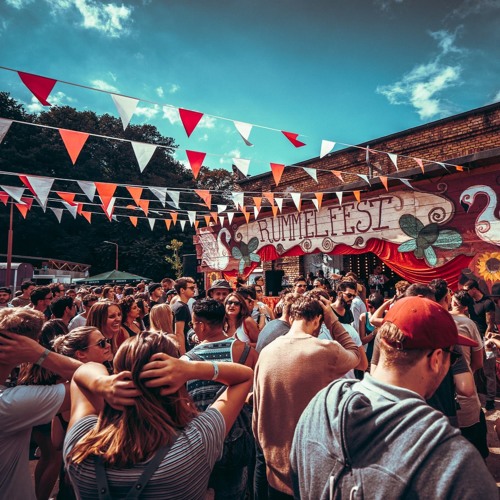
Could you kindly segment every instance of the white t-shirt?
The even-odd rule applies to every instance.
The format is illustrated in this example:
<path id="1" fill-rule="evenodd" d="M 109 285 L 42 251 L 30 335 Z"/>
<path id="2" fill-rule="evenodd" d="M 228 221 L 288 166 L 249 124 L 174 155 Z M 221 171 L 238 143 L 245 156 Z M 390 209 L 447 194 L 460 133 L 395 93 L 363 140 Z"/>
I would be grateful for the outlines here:
<path id="1" fill-rule="evenodd" d="M 68 329 L 70 331 L 78 327 L 85 326 L 86 326 L 86 318 L 80 314 L 76 316 L 69 322 Z"/>
<path id="2" fill-rule="evenodd" d="M 35 499 L 34 487 L 30 478 L 29 459 L 29 444 L 32 427 L 50 422 L 62 405 L 65 395 L 65 389 L 63 384 L 48 386 L 21 386 L 10 388 L 0 385 L 0 492 L 2 498 L 12 500 L 18 499 L 27 500 Z"/>

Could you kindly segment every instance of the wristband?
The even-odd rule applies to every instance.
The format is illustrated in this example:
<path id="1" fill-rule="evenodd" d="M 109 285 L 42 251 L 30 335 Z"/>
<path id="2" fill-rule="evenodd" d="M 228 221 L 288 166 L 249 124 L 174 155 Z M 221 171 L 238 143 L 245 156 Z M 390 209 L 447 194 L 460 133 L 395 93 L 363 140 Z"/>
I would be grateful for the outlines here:
<path id="1" fill-rule="evenodd" d="M 219 368 L 217 363 L 213 361 L 210 362 L 212 363 L 214 370 L 214 374 L 212 378 L 213 381 L 217 380 L 219 373 Z"/>
<path id="2" fill-rule="evenodd" d="M 34 363 L 37 365 L 41 367 L 47 357 L 51 351 L 49 349 L 45 348 L 44 352 L 42 354 L 39 359 Z"/>

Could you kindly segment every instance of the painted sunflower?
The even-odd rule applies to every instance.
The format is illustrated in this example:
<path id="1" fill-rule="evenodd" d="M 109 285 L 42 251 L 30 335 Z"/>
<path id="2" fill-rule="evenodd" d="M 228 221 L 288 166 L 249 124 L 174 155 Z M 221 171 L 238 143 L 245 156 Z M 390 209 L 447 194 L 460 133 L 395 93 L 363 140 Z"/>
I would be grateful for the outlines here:
<path id="1" fill-rule="evenodd" d="M 476 267 L 479 274 L 484 280 L 493 282 L 500 281 L 500 252 L 488 252 L 480 255 L 477 260 Z"/>

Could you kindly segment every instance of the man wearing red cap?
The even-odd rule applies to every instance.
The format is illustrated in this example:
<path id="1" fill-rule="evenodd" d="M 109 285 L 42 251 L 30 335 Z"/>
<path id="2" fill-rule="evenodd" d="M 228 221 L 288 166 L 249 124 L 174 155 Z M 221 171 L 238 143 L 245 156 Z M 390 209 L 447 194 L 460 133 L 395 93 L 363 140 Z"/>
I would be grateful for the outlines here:
<path id="1" fill-rule="evenodd" d="M 291 454 L 291 462 L 295 496 L 304 499 L 316 499 L 357 497 L 402 498 L 410 497 L 433 498 L 495 498 L 498 494 L 495 482 L 476 449 L 460 435 L 460 431 L 449 424 L 448 419 L 424 402 L 432 395 L 443 379 L 455 357 L 451 348 L 455 345 L 476 346 L 476 341 L 460 335 L 452 316 L 434 301 L 420 297 L 407 297 L 399 301 L 389 310 L 379 331 L 380 341 L 380 361 L 372 375 L 365 375 L 363 381 L 338 380 L 319 392 L 304 411 L 296 428 Z"/>

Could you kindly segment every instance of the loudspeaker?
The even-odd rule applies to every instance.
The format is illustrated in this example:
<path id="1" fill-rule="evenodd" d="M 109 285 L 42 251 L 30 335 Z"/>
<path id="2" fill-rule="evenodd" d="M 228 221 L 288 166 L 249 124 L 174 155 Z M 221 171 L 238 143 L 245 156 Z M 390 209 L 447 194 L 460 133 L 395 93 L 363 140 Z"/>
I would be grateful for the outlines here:
<path id="1" fill-rule="evenodd" d="M 284 276 L 284 270 L 270 270 L 265 272 L 265 285 L 266 295 L 278 296 L 282 289 L 282 280 Z"/>
<path id="2" fill-rule="evenodd" d="M 183 276 L 190 277 L 194 278 L 196 280 L 198 273 L 197 269 L 198 265 L 198 260 L 196 254 L 188 254 L 183 257 Z"/>

